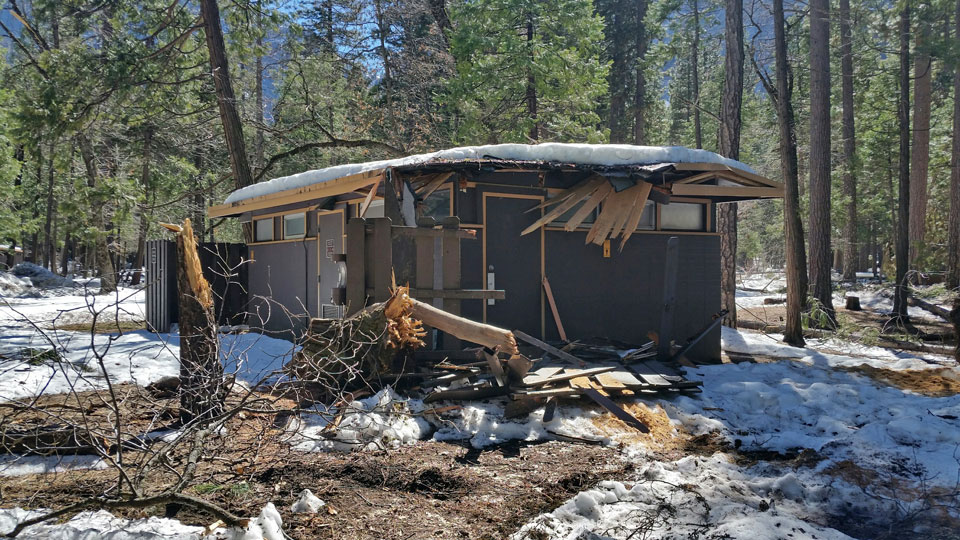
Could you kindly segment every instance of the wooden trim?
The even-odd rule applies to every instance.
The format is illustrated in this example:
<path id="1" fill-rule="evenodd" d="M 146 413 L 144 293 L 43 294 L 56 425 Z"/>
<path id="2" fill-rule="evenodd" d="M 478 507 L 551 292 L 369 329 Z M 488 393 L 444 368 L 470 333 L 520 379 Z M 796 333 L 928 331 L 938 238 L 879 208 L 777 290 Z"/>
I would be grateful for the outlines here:
<path id="1" fill-rule="evenodd" d="M 309 212 L 315 210 L 317 207 L 317 205 L 311 205 L 283 211 L 264 214 L 250 216 L 253 221 L 254 220 L 270 218 L 292 214 Z"/>
<path id="2" fill-rule="evenodd" d="M 308 232 L 309 232 L 307 220 L 307 211 L 297 211 L 284 214 L 281 219 L 281 240 L 303 240 L 309 238 Z M 303 214 L 304 233 L 294 238 L 286 238 L 286 217 L 296 214 Z"/>
<path id="3" fill-rule="evenodd" d="M 287 243 L 308 241 L 312 239 L 312 237 L 305 236 L 305 237 L 280 240 L 269 241 L 263 242 L 253 242 L 247 245 L 253 247 L 257 247 L 266 245 Z"/>
<path id="4" fill-rule="evenodd" d="M 484 224 L 486 223 L 487 211 L 487 197 L 493 197 L 538 200 L 542 203 L 545 199 L 544 195 L 507 193 L 490 192 L 484 191 L 480 193 L 482 204 L 482 213 L 481 218 Z M 488 236 L 484 230 L 482 242 L 482 282 L 485 286 L 488 269 L 487 258 L 487 246 Z M 540 228 L 540 276 L 541 282 L 545 274 L 545 231 L 543 225 Z M 541 336 L 545 335 L 546 316 L 544 302 L 544 295 L 543 288 L 539 287 L 541 298 L 540 304 L 541 318 Z M 482 302 L 482 319 L 485 324 L 487 321 L 487 302 Z M 543 207 L 540 211 L 542 218 L 543 214 Z"/>
<path id="5" fill-rule="evenodd" d="M 234 203 L 212 206 L 207 209 L 207 215 L 212 218 L 237 215 L 241 213 L 328 197 L 350 192 L 370 184 L 378 177 L 384 177 L 384 168 L 364 172 L 306 186 L 243 200 Z"/>
<path id="6" fill-rule="evenodd" d="M 765 186 L 774 187 L 782 187 L 780 183 L 754 173 L 723 164 L 715 163 L 676 163 L 673 168 L 677 171 L 725 171 Z"/>
<path id="7" fill-rule="evenodd" d="M 744 187 L 722 186 L 690 184 L 676 184 L 672 186 L 674 196 L 685 196 L 715 197 L 774 198 L 782 198 L 784 194 L 782 187 Z"/>

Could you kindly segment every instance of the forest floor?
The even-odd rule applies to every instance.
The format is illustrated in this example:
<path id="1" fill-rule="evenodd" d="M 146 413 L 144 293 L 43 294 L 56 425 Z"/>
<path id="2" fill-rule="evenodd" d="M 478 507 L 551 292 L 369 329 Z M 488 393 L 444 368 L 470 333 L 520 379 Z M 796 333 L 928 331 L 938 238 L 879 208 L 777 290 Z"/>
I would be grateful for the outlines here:
<path id="1" fill-rule="evenodd" d="M 544 424 L 542 409 L 520 419 L 507 419 L 500 399 L 471 403 L 439 413 L 419 397 L 383 392 L 364 400 L 340 427 L 364 425 L 371 444 L 319 443 L 308 434 L 325 427 L 325 419 L 279 424 L 275 414 L 249 414 L 226 425 L 228 435 L 213 442 L 218 459 L 203 463 L 191 491 L 242 516 L 258 516 L 272 502 L 282 518 L 284 532 L 292 538 L 517 538 L 818 538 L 958 537 L 960 518 L 960 371 L 952 358 L 930 353 L 895 350 L 841 336 L 809 340 L 807 349 L 786 346 L 774 335 L 723 329 L 724 364 L 687 368 L 686 377 L 704 381 L 701 394 L 621 404 L 652 427 L 650 435 L 637 433 L 610 414 L 575 401 L 561 403 L 554 420 Z M 159 407 L 176 414 L 176 399 L 136 401 L 142 387 L 177 372 L 178 336 L 141 331 L 143 292 L 127 289 L 110 299 L 96 298 L 125 332 L 91 335 L 92 315 L 84 289 L 63 287 L 30 294 L 9 294 L 0 299 L 0 413 L 41 393 L 40 408 L 68 421 L 70 410 L 54 408 L 61 393 L 73 387 L 92 402 L 105 381 L 89 368 L 92 350 L 106 351 L 104 364 L 119 393 L 129 396 L 127 416 Z M 77 502 L 116 481 L 116 472 L 92 456 L 51 457 L 6 455 L 0 458 L 0 535 L 33 512 Z M 184 508 L 169 520 L 163 507 L 131 510 L 86 512 L 66 521 L 29 528 L 21 537 L 74 539 L 112 533 L 128 539 L 199 538 L 213 518 Z M 232 367 L 239 379 L 253 381 L 290 359 L 290 343 L 254 334 L 225 335 L 227 350 L 242 352 L 243 361 Z M 292 512 L 291 507 L 305 488 L 326 502 L 317 514 Z M 882 314 L 884 303 L 867 301 L 861 327 Z M 57 363 L 38 353 L 53 342 L 61 354 Z M 217 538 L 257 538 L 240 531 L 219 529 Z M 882 300 L 886 293 L 879 286 L 873 295 Z M 747 290 L 742 299 L 762 297 Z"/>

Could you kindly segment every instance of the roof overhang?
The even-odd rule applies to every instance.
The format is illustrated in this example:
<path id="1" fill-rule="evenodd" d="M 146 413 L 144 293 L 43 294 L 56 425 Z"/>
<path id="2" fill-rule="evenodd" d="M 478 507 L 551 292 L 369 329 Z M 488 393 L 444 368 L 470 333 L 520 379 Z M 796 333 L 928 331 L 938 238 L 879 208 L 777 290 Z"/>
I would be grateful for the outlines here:
<path id="1" fill-rule="evenodd" d="M 522 170 L 586 171 L 611 178 L 624 177 L 642 180 L 669 190 L 672 196 L 706 198 L 720 202 L 783 197 L 783 185 L 751 172 L 717 163 L 660 163 L 636 165 L 596 166 L 551 162 L 524 162 L 500 160 L 473 160 L 424 163 L 409 167 L 397 167 L 397 171 L 407 175 L 436 177 L 444 171 L 463 171 L 485 169 L 489 172 L 504 172 Z M 306 186 L 210 207 L 207 211 L 209 217 L 235 217 L 244 213 L 346 194 L 374 186 L 383 180 L 389 168 L 381 168 L 338 178 Z"/>

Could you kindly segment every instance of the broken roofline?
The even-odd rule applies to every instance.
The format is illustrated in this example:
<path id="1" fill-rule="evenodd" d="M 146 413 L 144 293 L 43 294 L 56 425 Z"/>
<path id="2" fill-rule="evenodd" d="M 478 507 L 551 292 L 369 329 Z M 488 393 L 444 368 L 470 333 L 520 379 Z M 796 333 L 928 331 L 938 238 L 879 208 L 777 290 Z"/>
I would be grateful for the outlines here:
<path id="1" fill-rule="evenodd" d="M 441 172 L 500 172 L 548 170 L 594 173 L 609 178 L 621 178 L 636 181 L 640 180 L 666 187 L 673 196 L 703 197 L 722 202 L 763 198 L 779 198 L 783 196 L 783 185 L 743 168 L 735 167 L 727 163 L 707 162 L 664 162 L 640 164 L 593 164 L 550 160 L 522 160 L 485 157 L 462 159 L 434 159 L 403 164 L 391 165 L 395 160 L 371 163 L 384 165 L 359 172 L 247 198 L 231 201 L 240 190 L 229 196 L 226 203 L 208 208 L 209 217 L 225 217 L 236 216 L 246 212 L 345 194 L 377 184 L 390 170 L 402 173 L 418 172 L 422 175 Z"/>

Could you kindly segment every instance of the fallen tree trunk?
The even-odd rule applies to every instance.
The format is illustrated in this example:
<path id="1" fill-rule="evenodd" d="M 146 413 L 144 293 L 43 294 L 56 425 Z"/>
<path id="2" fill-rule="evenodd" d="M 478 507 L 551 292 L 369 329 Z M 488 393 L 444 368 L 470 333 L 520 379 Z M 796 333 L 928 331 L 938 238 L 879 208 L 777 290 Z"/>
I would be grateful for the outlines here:
<path id="1" fill-rule="evenodd" d="M 947 322 L 951 322 L 950 310 L 922 300 L 911 295 L 912 296 L 908 296 L 908 303 L 929 312 L 930 313 L 942 318 Z"/>
<path id="2" fill-rule="evenodd" d="M 925 352 L 950 356 L 956 354 L 950 347 L 927 344 L 901 340 L 889 335 L 881 335 L 876 338 L 882 347 L 921 352 Z M 781 325 L 773 325 L 755 321 L 748 320 L 746 321 L 738 321 L 738 327 L 743 328 L 759 330 L 765 333 L 773 333 L 782 334 L 785 330 L 785 326 Z M 829 331 L 817 329 L 805 329 L 803 333 L 805 337 L 827 338 L 836 337 L 835 333 Z M 854 339 L 862 336 L 854 335 Z"/>
<path id="3" fill-rule="evenodd" d="M 500 328 L 466 319 L 443 311 L 428 304 L 411 299 L 413 303 L 411 313 L 413 317 L 420 320 L 424 324 L 452 335 L 460 339 L 495 349 L 499 347 L 499 352 L 510 354 L 518 354 L 516 339 L 512 332 Z"/>

